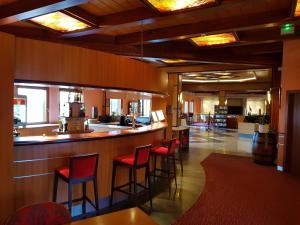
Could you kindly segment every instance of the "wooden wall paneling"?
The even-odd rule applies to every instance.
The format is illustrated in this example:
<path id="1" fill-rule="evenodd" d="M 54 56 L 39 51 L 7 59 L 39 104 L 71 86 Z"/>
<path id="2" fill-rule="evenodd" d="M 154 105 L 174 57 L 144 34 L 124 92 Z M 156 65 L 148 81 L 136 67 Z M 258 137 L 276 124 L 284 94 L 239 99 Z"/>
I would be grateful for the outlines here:
<path id="1" fill-rule="evenodd" d="M 92 118 L 92 108 L 96 106 L 98 109 L 98 114 L 99 116 L 102 115 L 102 108 L 104 104 L 103 100 L 104 92 L 105 91 L 99 90 L 93 90 L 85 89 L 84 88 L 83 93 L 85 108 L 85 113 L 87 117 Z"/>
<path id="2" fill-rule="evenodd" d="M 152 98 L 152 111 L 163 110 L 163 111 L 166 116 L 167 111 L 166 113 L 167 103 L 167 98 L 165 97 L 156 97 L 156 96 Z"/>
<path id="3" fill-rule="evenodd" d="M 92 141 L 53 144 L 26 146 L 15 146 L 14 151 L 15 158 L 14 167 L 15 186 L 14 188 L 16 195 L 16 205 L 19 207 L 39 201 L 47 201 L 51 200 L 52 192 L 53 173 L 54 169 L 66 165 L 70 156 L 74 155 L 98 152 L 100 156 L 99 160 L 98 177 L 98 187 L 101 198 L 109 197 L 110 192 L 112 165 L 113 158 L 119 155 L 133 153 L 137 146 L 151 143 L 158 146 L 164 138 L 164 129 L 149 133 L 141 134 L 129 137 L 121 137 L 109 139 L 103 139 Z M 129 172 L 125 169 L 118 169 L 117 176 L 117 183 L 120 184 L 127 182 Z M 65 201 L 67 196 L 67 186 L 61 182 L 59 192 L 59 196 L 58 201 Z M 74 191 L 74 197 L 79 197 L 80 191 L 80 187 L 76 187 Z M 88 194 L 93 200 L 93 193 L 90 184 L 88 187 Z M 139 180 L 141 181 L 145 178 L 142 169 L 139 173 Z M 23 176 L 30 176 L 28 177 L 21 177 Z"/>
<path id="4" fill-rule="evenodd" d="M 300 66 L 298 58 L 300 57 L 300 53 L 299 49 L 300 45 L 300 39 L 293 40 L 284 40 L 283 56 L 281 74 L 281 80 L 280 85 L 281 95 L 279 100 L 280 102 L 279 116 L 278 127 L 278 133 L 285 133 L 288 138 L 287 132 L 289 131 L 286 129 L 287 125 L 287 118 L 289 117 L 287 107 L 288 91 L 293 91 L 300 90 L 300 81 L 298 78 L 298 73 Z M 286 148 L 278 150 L 278 166 L 285 166 L 285 161 L 281 161 L 285 159 L 287 152 Z"/>
<path id="5" fill-rule="evenodd" d="M 13 212 L 14 208 L 14 202 L 13 200 L 14 196 L 13 189 L 12 170 L 13 148 L 13 136 L 12 132 L 13 122 L 13 95 L 14 91 L 13 84 L 14 77 L 15 47 L 15 39 L 13 36 L 0 32 L 0 44 L 1 48 L 0 55 L 1 60 L 0 61 L 1 80 L 0 85 L 0 103 L 1 107 L 0 116 L 0 122 L 1 126 L 0 133 L 0 141 L 1 145 L 0 158 L 0 179 L 1 183 L 0 196 L 0 224 L 4 224 L 4 222 L 9 215 Z"/>
<path id="6" fill-rule="evenodd" d="M 137 90 L 158 93 L 167 93 L 168 78 L 166 73 L 146 63 L 141 62 L 124 57 L 102 52 L 71 46 L 47 42 L 21 38 L 17 38 L 17 46 L 16 75 L 16 79 L 54 82 L 69 83 L 91 86 L 118 88 Z"/>

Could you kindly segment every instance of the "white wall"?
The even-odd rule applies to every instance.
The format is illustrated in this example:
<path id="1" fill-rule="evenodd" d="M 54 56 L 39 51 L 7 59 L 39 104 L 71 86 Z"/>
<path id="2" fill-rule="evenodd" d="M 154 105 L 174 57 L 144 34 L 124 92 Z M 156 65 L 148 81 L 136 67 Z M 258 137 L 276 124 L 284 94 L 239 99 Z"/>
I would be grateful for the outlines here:
<path id="1" fill-rule="evenodd" d="M 247 98 L 246 109 L 246 113 L 247 115 L 250 111 L 250 106 L 252 110 L 251 115 L 259 115 L 259 110 L 261 110 L 261 113 L 262 115 L 265 114 L 266 111 L 265 98 Z"/>
<path id="2" fill-rule="evenodd" d="M 214 109 L 215 105 L 219 105 L 219 101 L 218 97 L 203 97 L 202 100 L 201 114 L 207 114 L 211 113 L 212 114 L 214 113 Z"/>

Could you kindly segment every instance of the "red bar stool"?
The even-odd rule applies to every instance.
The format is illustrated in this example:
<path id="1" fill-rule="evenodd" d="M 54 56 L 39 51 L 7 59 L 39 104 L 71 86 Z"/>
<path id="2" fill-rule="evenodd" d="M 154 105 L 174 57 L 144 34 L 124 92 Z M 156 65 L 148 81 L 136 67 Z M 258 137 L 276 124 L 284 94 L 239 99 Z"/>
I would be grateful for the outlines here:
<path id="1" fill-rule="evenodd" d="M 114 158 L 113 163 L 112 181 L 111 190 L 110 207 L 113 203 L 113 197 L 114 191 L 118 191 L 128 195 L 128 196 L 132 196 L 136 199 L 138 195 L 137 190 L 137 186 L 141 187 L 149 192 L 149 198 L 151 209 L 152 211 L 152 196 L 151 192 L 150 173 L 149 162 L 152 145 L 148 145 L 144 146 L 136 147 L 135 154 L 125 155 Z M 125 167 L 129 168 L 129 182 L 120 186 L 115 187 L 115 183 L 116 171 L 118 166 Z M 137 182 L 137 170 L 145 167 L 145 186 Z M 123 189 L 129 185 L 129 192 Z M 133 194 L 131 189 L 133 183 Z M 148 188 L 146 185 L 148 180 Z M 132 179 L 132 172 L 133 174 L 133 182 Z"/>
<path id="2" fill-rule="evenodd" d="M 176 139 L 171 139 L 169 142 L 168 147 L 161 147 L 153 148 L 151 151 L 151 155 L 155 156 L 154 157 L 154 169 L 151 175 L 152 176 L 155 178 L 156 177 L 167 178 L 169 182 L 169 194 L 171 194 L 171 182 L 174 177 L 175 181 L 176 189 L 177 189 L 176 169 L 175 154 L 176 143 Z M 161 169 L 157 168 L 156 163 L 157 165 L 157 156 L 161 156 L 162 158 L 163 159 L 167 161 L 167 168 L 165 169 Z M 162 174 L 159 175 L 155 172 L 159 171 L 167 175 L 167 177 Z M 173 167 L 173 172 L 171 169 L 171 162 L 169 161 L 172 161 Z"/>
<path id="3" fill-rule="evenodd" d="M 179 161 L 181 168 L 181 175 L 183 175 L 183 164 L 182 149 L 182 145 L 180 140 L 176 139 L 176 147 L 178 151 L 178 158 L 174 158 L 178 161 Z M 171 140 L 163 140 L 163 146 L 166 147 L 169 145 L 169 141 Z"/>
<path id="4" fill-rule="evenodd" d="M 84 215 L 86 212 L 86 200 L 96 209 L 97 213 L 99 209 L 98 197 L 97 176 L 98 161 L 99 155 L 97 154 L 88 154 L 90 155 L 75 156 L 70 158 L 69 166 L 61 168 L 55 170 L 54 182 L 53 191 L 53 202 L 56 202 L 57 196 L 58 182 L 59 178 L 68 183 L 68 201 L 62 204 L 68 203 L 68 207 L 71 214 L 72 208 L 72 202 L 82 201 L 82 211 Z M 72 197 L 72 184 L 82 184 L 82 198 L 73 200 Z M 93 181 L 94 192 L 95 198 L 95 205 L 86 195 L 86 182 Z"/>

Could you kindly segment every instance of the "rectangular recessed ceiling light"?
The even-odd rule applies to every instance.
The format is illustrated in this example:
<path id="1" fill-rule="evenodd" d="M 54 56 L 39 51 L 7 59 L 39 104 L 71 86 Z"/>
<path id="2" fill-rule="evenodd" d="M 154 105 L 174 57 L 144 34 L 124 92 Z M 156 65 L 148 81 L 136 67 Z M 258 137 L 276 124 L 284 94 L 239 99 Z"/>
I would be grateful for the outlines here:
<path id="1" fill-rule="evenodd" d="M 221 33 L 223 34 L 218 34 L 201 36 L 193 38 L 190 39 L 197 45 L 200 46 L 207 46 L 222 45 L 234 43 L 238 41 L 236 35 L 233 33 Z"/>
<path id="2" fill-rule="evenodd" d="M 296 8 L 295 9 L 294 16 L 296 17 L 300 16 L 300 0 L 297 0 Z"/>
<path id="3" fill-rule="evenodd" d="M 162 59 L 161 61 L 168 64 L 169 64 L 184 63 L 188 61 L 180 59 Z"/>
<path id="4" fill-rule="evenodd" d="M 30 21 L 60 32 L 69 32 L 86 29 L 91 27 L 91 26 L 83 22 L 64 13 L 60 12 L 54 12 L 52 13 L 51 13 L 40 16 L 30 19 Z"/>
<path id="5" fill-rule="evenodd" d="M 144 0 L 146 1 L 159 11 L 163 13 L 167 12 L 171 12 L 181 10 L 204 6 L 214 4 L 218 1 L 216 0 Z"/>

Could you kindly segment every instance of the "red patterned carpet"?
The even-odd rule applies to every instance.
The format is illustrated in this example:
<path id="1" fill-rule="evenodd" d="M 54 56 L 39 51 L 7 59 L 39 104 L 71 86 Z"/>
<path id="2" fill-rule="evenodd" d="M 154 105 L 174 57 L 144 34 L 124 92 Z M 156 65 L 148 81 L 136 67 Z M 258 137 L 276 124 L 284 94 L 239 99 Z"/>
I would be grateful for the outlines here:
<path id="1" fill-rule="evenodd" d="M 254 164 L 249 157 L 245 157 L 216 154 L 212 154 L 207 158 L 202 163 L 206 173 L 206 180 L 205 189 L 193 207 L 187 212 L 176 222 L 172 225 L 300 225 L 300 180 L 289 175 L 276 171 L 274 167 L 265 167 Z"/>

